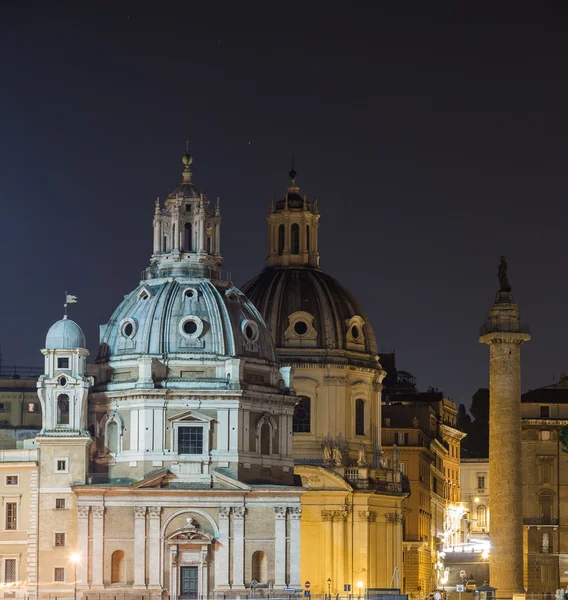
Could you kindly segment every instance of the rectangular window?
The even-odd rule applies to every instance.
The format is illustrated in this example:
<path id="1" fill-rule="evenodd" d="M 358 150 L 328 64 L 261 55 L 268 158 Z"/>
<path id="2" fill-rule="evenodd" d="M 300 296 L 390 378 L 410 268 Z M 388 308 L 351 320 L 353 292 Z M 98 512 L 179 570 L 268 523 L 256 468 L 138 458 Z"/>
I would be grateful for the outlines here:
<path id="1" fill-rule="evenodd" d="M 56 472 L 67 472 L 67 459 L 57 459 L 56 462 Z"/>
<path id="2" fill-rule="evenodd" d="M 178 454 L 203 454 L 203 427 L 180 427 L 178 430 Z"/>
<path id="3" fill-rule="evenodd" d="M 69 358 L 67 357 L 61 358 L 61 357 L 57 359 L 57 368 L 60 369 L 69 369 Z"/>
<path id="4" fill-rule="evenodd" d="M 550 407 L 548 406 L 540 406 L 540 417 L 543 418 L 549 418 L 550 416 Z"/>
<path id="5" fill-rule="evenodd" d="M 16 559 L 5 559 L 4 574 L 4 583 L 12 583 L 16 582 Z"/>
<path id="6" fill-rule="evenodd" d="M 35 403 L 28 403 L 28 412 L 31 413 L 35 413 L 39 412 L 39 405 Z"/>
<path id="7" fill-rule="evenodd" d="M 18 475 L 7 475 L 6 478 L 6 486 L 17 486 L 19 483 L 19 479 Z"/>
<path id="8" fill-rule="evenodd" d="M 17 502 L 6 502 L 5 523 L 5 530 L 17 530 Z"/>
<path id="9" fill-rule="evenodd" d="M 477 477 L 478 485 L 478 489 L 484 489 L 485 487 L 485 476 L 479 476 Z"/>
<path id="10" fill-rule="evenodd" d="M 55 501 L 55 508 L 58 510 L 64 510 L 66 507 L 66 502 L 65 498 L 56 498 Z"/>
<path id="11" fill-rule="evenodd" d="M 549 430 L 541 430 L 540 433 L 540 440 L 543 441 L 550 441 L 551 439 L 551 431 Z"/>
<path id="12" fill-rule="evenodd" d="M 398 432 L 395 435 L 396 444 L 399 445 L 408 445 L 409 437 L 408 433 L 404 433 Z"/>
<path id="13" fill-rule="evenodd" d="M 405 462 L 401 462 L 400 465 L 400 472 L 405 475 L 407 474 L 407 463 Z"/>
<path id="14" fill-rule="evenodd" d="M 4 413 L 8 412 L 7 409 L 7 405 L 5 403 L 1 403 L 0 401 L 0 413 Z"/>
<path id="15" fill-rule="evenodd" d="M 54 570 L 54 581 L 57 582 L 64 582 L 65 580 L 65 572 L 64 568 L 60 567 L 55 567 Z"/>
<path id="16" fill-rule="evenodd" d="M 295 407 L 293 418 L 293 433 L 310 433 L 311 429 L 311 402 L 309 397 L 300 397 Z"/>
<path id="17" fill-rule="evenodd" d="M 53 544 L 57 547 L 63 547 L 67 544 L 65 544 L 65 540 L 66 534 L 64 533 L 55 533 L 55 544 Z"/>
<path id="18" fill-rule="evenodd" d="M 355 413 L 355 435 L 365 436 L 365 402 L 361 399 L 356 400 Z"/>

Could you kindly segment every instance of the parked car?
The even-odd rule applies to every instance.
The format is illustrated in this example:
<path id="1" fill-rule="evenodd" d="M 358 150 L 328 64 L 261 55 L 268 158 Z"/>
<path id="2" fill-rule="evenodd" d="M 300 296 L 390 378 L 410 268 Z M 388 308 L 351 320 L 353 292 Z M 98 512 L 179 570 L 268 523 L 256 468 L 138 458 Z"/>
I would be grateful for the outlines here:
<path id="1" fill-rule="evenodd" d="M 477 587 L 475 580 L 468 580 L 465 585 L 465 591 L 468 592 L 473 592 Z"/>

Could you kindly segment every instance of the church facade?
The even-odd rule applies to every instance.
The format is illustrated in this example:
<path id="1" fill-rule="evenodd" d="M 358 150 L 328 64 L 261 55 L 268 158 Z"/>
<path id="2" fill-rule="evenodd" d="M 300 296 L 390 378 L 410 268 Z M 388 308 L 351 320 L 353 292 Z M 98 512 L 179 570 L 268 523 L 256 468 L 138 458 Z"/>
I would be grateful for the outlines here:
<path id="1" fill-rule="evenodd" d="M 284 201 L 271 209 L 269 267 L 241 291 L 221 276 L 220 207 L 212 206 L 192 181 L 191 156 L 184 154 L 182 182 L 162 205 L 157 201 L 153 221 L 153 254 L 138 286 L 126 295 L 100 332 L 100 345 L 94 364 L 87 364 L 87 344 L 80 326 L 66 316 L 50 328 L 42 352 L 46 366 L 36 385 L 41 408 L 41 431 L 14 441 L 11 449 L 0 451 L 0 488 L 3 509 L 0 596 L 24 598 L 75 597 L 87 599 L 242 597 L 254 588 L 256 597 L 276 596 L 311 580 L 314 594 L 382 587 L 403 582 L 402 530 L 404 491 L 397 455 L 383 456 L 380 438 L 382 369 L 372 328 L 353 295 L 320 269 L 317 239 L 319 212 L 300 197 L 294 175 Z"/>

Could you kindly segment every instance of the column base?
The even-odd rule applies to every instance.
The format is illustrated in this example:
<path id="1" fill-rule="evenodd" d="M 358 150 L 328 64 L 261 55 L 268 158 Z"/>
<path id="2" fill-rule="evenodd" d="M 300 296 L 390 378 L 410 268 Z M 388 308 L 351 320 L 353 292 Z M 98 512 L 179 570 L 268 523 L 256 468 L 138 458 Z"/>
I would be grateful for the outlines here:
<path id="1" fill-rule="evenodd" d="M 132 586 L 133 591 L 134 590 L 143 590 L 147 589 L 147 586 L 144 584 L 140 584 L 136 585 L 136 584 Z"/>
<path id="2" fill-rule="evenodd" d="M 161 590 L 163 589 L 161 585 L 157 584 L 149 584 L 147 587 L 148 590 Z"/>

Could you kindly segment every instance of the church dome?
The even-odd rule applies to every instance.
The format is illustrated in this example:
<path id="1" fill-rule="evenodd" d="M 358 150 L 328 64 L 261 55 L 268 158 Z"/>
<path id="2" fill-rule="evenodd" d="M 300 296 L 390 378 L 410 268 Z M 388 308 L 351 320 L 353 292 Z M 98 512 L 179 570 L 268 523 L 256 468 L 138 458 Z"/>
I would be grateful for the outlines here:
<path id="1" fill-rule="evenodd" d="M 180 184 L 177 188 L 168 195 L 168 199 L 171 199 L 179 197 L 188 198 L 199 198 L 199 193 L 198 188 L 193 183 L 185 182 Z"/>
<path id="2" fill-rule="evenodd" d="M 84 333 L 77 323 L 65 317 L 52 325 L 47 334 L 45 345 L 45 349 L 65 349 L 86 348 L 86 341 Z"/>
<path id="3" fill-rule="evenodd" d="M 317 361 L 315 349 L 330 351 L 347 351 L 352 358 L 358 353 L 368 355 L 362 360 L 368 360 L 376 367 L 377 346 L 373 330 L 358 301 L 340 282 L 318 269 L 302 267 L 294 268 L 268 268 L 243 286 L 243 291 L 259 310 L 271 331 L 278 350 L 286 349 L 282 356 L 302 356 L 308 348 L 311 362 Z"/>
<path id="4" fill-rule="evenodd" d="M 193 358 L 238 357 L 248 357 L 276 362 L 274 344 L 262 318 L 252 303 L 235 287 L 225 282 L 187 276 L 173 278 L 159 278 L 143 282 L 122 301 L 115 311 L 107 325 L 101 326 L 99 361 L 133 355 L 174 355 L 178 358 Z"/>

